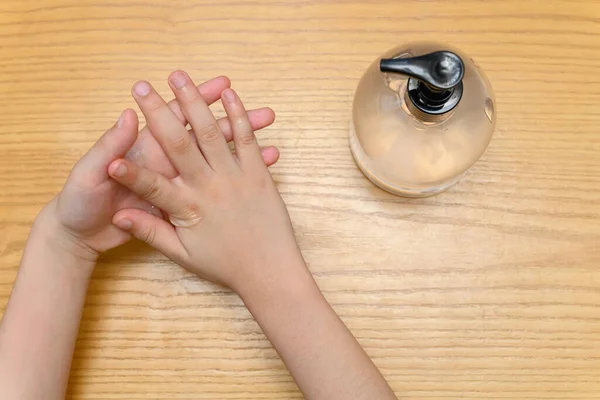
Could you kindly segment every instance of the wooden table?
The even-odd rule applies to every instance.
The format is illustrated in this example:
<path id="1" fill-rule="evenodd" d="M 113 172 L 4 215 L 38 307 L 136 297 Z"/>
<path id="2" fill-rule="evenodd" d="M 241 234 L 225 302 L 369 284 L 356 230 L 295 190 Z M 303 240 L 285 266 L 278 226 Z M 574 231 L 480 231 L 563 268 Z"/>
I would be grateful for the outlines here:
<path id="1" fill-rule="evenodd" d="M 277 124 L 259 134 L 262 142 L 278 145 L 283 158 L 272 170 L 291 213 L 303 253 L 322 290 L 402 399 L 600 399 L 600 4 L 596 1 L 320 1 L 266 0 L 196 1 L 2 0 L 0 8 L 0 308 L 6 305 L 29 228 L 38 210 L 59 191 L 72 165 L 125 108 L 135 105 L 128 92 L 136 79 L 149 79 L 167 96 L 166 76 L 175 68 L 187 69 L 198 81 L 226 73 L 251 107 L 269 105 L 277 111 Z M 220 287 L 198 280 L 139 242 L 106 254 L 91 283 L 72 372 L 70 396 L 77 399 L 293 399 L 302 398 L 286 369 L 238 297 Z M 463 48 L 486 70 L 497 94 L 498 121 L 495 136 L 486 154 L 456 187 L 441 195 L 421 200 L 400 199 L 375 188 L 355 167 L 346 142 L 353 91 L 363 71 L 376 56 L 391 47 L 413 39 L 442 39 Z"/>

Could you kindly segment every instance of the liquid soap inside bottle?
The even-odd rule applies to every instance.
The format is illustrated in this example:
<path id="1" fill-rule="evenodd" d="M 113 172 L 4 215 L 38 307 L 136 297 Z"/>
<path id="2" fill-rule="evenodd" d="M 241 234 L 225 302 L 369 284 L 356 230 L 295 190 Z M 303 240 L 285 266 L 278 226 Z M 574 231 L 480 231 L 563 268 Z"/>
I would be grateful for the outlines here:
<path id="1" fill-rule="evenodd" d="M 364 74 L 356 90 L 350 132 L 350 146 L 357 165 L 370 180 L 383 189 L 402 196 L 421 197 L 436 194 L 452 186 L 483 154 L 492 136 L 494 125 L 494 100 L 490 85 L 485 76 L 471 60 L 458 51 L 447 51 L 448 47 L 429 43 L 418 43 L 392 50 L 376 60 Z M 459 64 L 452 81 L 440 79 L 434 75 L 440 71 L 444 72 L 443 66 L 435 65 L 442 53 L 450 53 Z M 400 59 L 408 60 L 398 70 L 407 71 L 410 75 L 389 71 L 380 71 Z M 412 60 L 425 55 L 431 55 L 419 61 L 421 69 L 412 70 Z M 430 81 L 426 82 L 415 78 L 415 74 Z"/>

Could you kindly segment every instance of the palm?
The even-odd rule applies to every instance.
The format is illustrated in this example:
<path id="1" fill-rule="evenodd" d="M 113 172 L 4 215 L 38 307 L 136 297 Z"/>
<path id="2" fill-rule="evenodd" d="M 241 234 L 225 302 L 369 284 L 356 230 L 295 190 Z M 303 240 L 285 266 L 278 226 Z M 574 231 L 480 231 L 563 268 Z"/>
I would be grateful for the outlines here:
<path id="1" fill-rule="evenodd" d="M 102 252 L 120 245 L 128 241 L 131 235 L 115 227 L 112 223 L 112 217 L 120 210 L 128 208 L 141 209 L 160 216 L 160 211 L 109 177 L 105 173 L 98 176 L 91 176 L 83 171 L 76 165 L 58 199 L 58 207 L 59 217 L 64 226 L 77 235 L 87 245 L 98 252 Z M 144 166 L 170 178 L 174 178 L 178 174 L 160 146 L 146 126 L 140 132 L 134 144 L 128 153 L 128 158 L 140 165 Z"/>
<path id="2" fill-rule="evenodd" d="M 124 243 L 130 239 L 130 235 L 117 228 L 111 223 L 112 217 L 116 212 L 125 207 L 130 206 L 134 208 L 143 208 L 146 203 L 139 199 L 127 189 L 108 179 L 94 186 L 80 180 L 75 170 L 68 183 L 58 197 L 58 216 L 62 224 L 87 245 L 96 251 L 101 252 L 120 245 Z"/>

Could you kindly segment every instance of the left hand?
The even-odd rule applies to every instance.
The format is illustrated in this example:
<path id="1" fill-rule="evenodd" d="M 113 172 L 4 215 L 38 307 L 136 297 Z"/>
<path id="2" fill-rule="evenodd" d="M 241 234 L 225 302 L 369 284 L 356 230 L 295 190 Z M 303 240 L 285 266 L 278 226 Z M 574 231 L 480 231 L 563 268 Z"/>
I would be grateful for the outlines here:
<path id="1" fill-rule="evenodd" d="M 173 167 L 156 141 L 146 127 L 138 134 L 138 119 L 134 110 L 125 110 L 118 120 L 79 161 L 74 167 L 63 189 L 55 199 L 47 206 L 38 220 L 53 221 L 51 229 L 58 237 L 69 249 L 86 257 L 97 257 L 100 253 L 125 243 L 131 238 L 130 234 L 116 228 L 111 222 L 114 214 L 120 210 L 130 208 L 144 210 L 158 216 L 162 216 L 161 211 L 140 198 L 129 190 L 110 179 L 107 172 L 109 163 L 115 159 L 134 154 L 133 161 L 169 176 Z M 199 86 L 199 93 L 211 103 L 220 97 L 221 91 L 229 86 L 229 81 L 225 78 L 216 78 Z M 272 113 L 268 108 L 248 112 L 253 124 L 259 129 L 271 124 L 273 120 Z M 274 164 L 278 157 L 277 149 L 270 147 L 263 154 L 263 161 L 268 165 Z M 231 141 L 231 129 L 227 118 L 219 121 L 224 135 L 228 134 Z M 169 103 L 172 109 L 178 110 L 178 103 Z"/>
<path id="2" fill-rule="evenodd" d="M 86 250 L 91 254 L 97 254 L 120 245 L 129 240 L 130 236 L 111 226 L 112 215 L 122 208 L 129 206 L 153 212 L 153 210 L 123 187 L 112 182 L 107 173 L 107 166 L 114 158 L 123 157 L 136 141 L 138 124 L 137 114 L 130 109 L 124 111 L 115 125 L 109 129 L 77 163 L 71 172 L 63 189 L 58 195 L 46 208 L 42 215 L 51 214 L 61 235 L 75 244 L 74 248 Z"/>

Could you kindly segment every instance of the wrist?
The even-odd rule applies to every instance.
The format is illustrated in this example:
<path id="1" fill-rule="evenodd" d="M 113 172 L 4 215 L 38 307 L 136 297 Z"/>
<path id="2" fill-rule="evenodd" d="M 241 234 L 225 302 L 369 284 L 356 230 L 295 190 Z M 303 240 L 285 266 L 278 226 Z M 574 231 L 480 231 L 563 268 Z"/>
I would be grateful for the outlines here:
<path id="1" fill-rule="evenodd" d="M 322 297 L 321 293 L 305 263 L 300 255 L 297 259 L 293 260 L 288 263 L 282 264 L 277 268 L 275 272 L 254 277 L 233 288 L 238 294 L 252 313 L 285 302 L 293 301 L 297 299 L 301 301 L 318 297 Z"/>
<path id="2" fill-rule="evenodd" d="M 39 243 L 42 247 L 63 258 L 67 261 L 71 261 L 78 265 L 82 265 L 87 267 L 95 265 L 100 254 L 80 240 L 71 232 L 61 224 L 57 217 L 56 211 L 56 203 L 54 199 L 39 213 L 34 222 L 28 243 L 30 242 Z"/>

